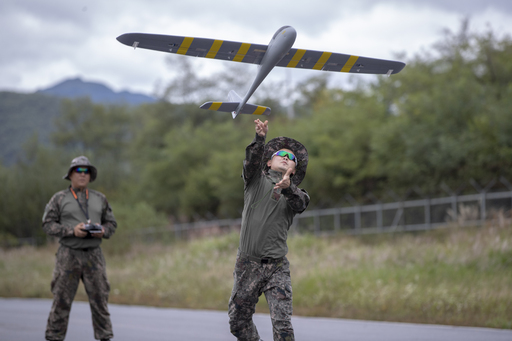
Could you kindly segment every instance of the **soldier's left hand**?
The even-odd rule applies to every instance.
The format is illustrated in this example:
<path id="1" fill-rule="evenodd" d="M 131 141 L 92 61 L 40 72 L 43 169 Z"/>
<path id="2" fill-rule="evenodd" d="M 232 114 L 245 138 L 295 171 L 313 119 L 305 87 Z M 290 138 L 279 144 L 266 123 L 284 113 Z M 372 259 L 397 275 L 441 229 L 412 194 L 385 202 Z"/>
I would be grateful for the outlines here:
<path id="1" fill-rule="evenodd" d="M 288 168 L 285 174 L 280 182 L 276 183 L 274 189 L 279 189 L 277 188 L 285 189 L 289 187 L 290 187 L 291 183 L 290 176 L 293 171 L 293 169 L 292 168 Z"/>
<path id="2" fill-rule="evenodd" d="M 104 234 L 105 230 L 103 226 L 100 227 L 102 227 L 102 231 L 98 233 L 93 233 L 92 236 L 96 238 L 102 238 Z"/>

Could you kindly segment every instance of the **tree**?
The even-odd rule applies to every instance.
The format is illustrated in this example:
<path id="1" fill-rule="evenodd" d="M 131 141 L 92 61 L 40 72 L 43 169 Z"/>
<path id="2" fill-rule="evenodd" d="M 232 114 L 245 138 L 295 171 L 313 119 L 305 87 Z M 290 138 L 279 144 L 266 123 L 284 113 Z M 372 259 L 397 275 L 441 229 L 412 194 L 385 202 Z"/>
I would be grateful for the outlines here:
<path id="1" fill-rule="evenodd" d="M 24 156 L 19 158 L 17 163 L 8 168 L 0 168 L 0 235 L 22 238 L 35 237 L 42 238 L 44 234 L 41 227 L 41 220 L 46 204 L 55 192 L 62 189 L 65 183 L 62 179 L 66 168 L 65 164 L 69 165 L 66 154 L 57 152 L 40 144 L 36 134 L 24 146 Z"/>
<path id="2" fill-rule="evenodd" d="M 235 129 L 233 120 L 224 120 L 220 123 L 208 121 L 199 126 L 195 126 L 190 122 L 186 122 L 182 125 L 169 127 L 162 139 L 163 144 L 161 148 L 152 151 L 151 160 L 147 160 L 145 167 L 140 169 L 137 197 L 142 198 L 161 210 L 176 217 L 188 220 L 200 217 L 224 215 L 228 216 L 238 211 L 239 207 L 227 205 L 226 202 L 232 203 L 237 201 L 234 197 L 239 197 L 238 202 L 243 199 L 241 195 L 243 188 L 236 180 L 239 176 L 241 164 L 244 157 L 243 151 L 247 143 L 247 136 L 253 136 L 244 129 Z"/>
<path id="3" fill-rule="evenodd" d="M 63 100 L 62 109 L 62 115 L 55 121 L 56 131 L 51 135 L 51 139 L 56 148 L 66 150 L 76 156 L 83 155 L 87 156 L 96 167 L 101 170 L 101 176 L 96 184 L 99 190 L 114 193 L 129 174 L 130 162 L 127 157 L 127 151 L 133 135 L 132 115 L 127 107 L 119 106 L 105 106 L 93 103 L 88 99 L 79 99 L 75 100 Z"/>
<path id="4" fill-rule="evenodd" d="M 393 113 L 387 123 L 377 132 L 372 145 L 375 162 L 382 165 L 381 174 L 392 188 L 405 188 L 417 185 L 432 193 L 443 182 L 457 187 L 473 178 L 483 183 L 501 175 L 510 177 L 512 162 L 510 155 L 512 143 L 512 126 L 509 119 L 512 87 L 512 42 L 508 36 L 499 41 L 491 31 L 483 34 L 469 33 L 467 22 L 463 22 L 460 33 L 453 33 L 447 30 L 445 39 L 436 45 L 437 56 L 428 55 L 416 56 L 399 75 L 391 78 L 380 78 L 373 90 L 390 108 Z"/>

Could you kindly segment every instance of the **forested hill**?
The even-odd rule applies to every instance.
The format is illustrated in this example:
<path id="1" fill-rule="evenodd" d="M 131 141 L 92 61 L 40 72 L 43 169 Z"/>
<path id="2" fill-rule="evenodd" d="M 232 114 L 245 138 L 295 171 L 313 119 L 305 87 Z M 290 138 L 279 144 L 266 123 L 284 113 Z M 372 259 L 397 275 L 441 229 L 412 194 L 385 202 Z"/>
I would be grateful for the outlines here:
<path id="1" fill-rule="evenodd" d="M 145 95 L 126 91 L 116 92 L 105 85 L 97 82 L 86 82 L 79 78 L 72 79 L 68 79 L 46 89 L 40 90 L 38 92 L 62 98 L 75 99 L 73 98 L 89 97 L 93 103 L 102 104 L 127 105 L 139 105 L 145 103 L 151 103 L 156 101 L 155 98 Z"/>
<path id="2" fill-rule="evenodd" d="M 146 103 L 154 103 L 156 99 L 147 95 L 128 92 L 127 91 L 117 92 L 100 83 L 83 81 L 79 78 L 65 80 L 57 84 L 33 93 L 0 92 L 0 163 L 7 165 L 13 164 L 21 153 L 24 144 L 32 137 L 37 138 L 41 143 L 48 144 L 50 134 L 54 129 L 54 120 L 60 115 L 62 99 L 88 98 L 94 103 L 108 105 L 127 105 L 134 106 Z"/>
<path id="3" fill-rule="evenodd" d="M 61 99 L 40 93 L 28 94 L 24 94 L 9 92 L 0 92 L 0 161 L 6 165 L 12 164 L 20 153 L 25 142 L 31 137 L 36 137 L 43 143 L 49 142 L 49 136 L 54 127 L 54 119 L 60 115 L 60 105 Z"/>

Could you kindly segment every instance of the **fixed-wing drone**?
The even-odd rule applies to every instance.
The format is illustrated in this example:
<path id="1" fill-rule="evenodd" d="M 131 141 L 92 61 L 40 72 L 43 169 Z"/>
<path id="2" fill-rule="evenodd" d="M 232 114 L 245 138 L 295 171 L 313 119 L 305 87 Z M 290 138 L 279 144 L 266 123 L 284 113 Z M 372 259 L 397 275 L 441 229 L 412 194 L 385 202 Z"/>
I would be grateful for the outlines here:
<path id="1" fill-rule="evenodd" d="M 296 38 L 296 30 L 290 26 L 282 26 L 274 35 L 268 45 L 264 45 L 203 38 L 136 33 L 128 33 L 117 37 L 118 41 L 129 46 L 190 56 L 257 64 L 259 68 L 257 75 L 243 99 L 232 89 L 228 95 L 228 101 L 206 102 L 199 108 L 224 112 L 231 112 L 234 120 L 238 114 L 270 115 L 270 108 L 263 106 L 246 103 L 257 88 L 275 66 L 339 72 L 374 74 L 385 74 L 389 75 L 398 73 L 405 67 L 405 63 L 400 62 L 335 53 L 292 48 Z"/>

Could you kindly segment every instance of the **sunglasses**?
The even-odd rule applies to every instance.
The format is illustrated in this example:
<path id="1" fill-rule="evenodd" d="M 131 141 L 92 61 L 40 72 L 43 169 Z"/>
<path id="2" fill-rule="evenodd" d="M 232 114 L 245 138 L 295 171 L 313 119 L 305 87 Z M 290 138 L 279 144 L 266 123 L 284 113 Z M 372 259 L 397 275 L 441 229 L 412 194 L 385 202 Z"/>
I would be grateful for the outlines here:
<path id="1" fill-rule="evenodd" d="M 290 160 L 295 162 L 296 165 L 297 163 L 297 159 L 295 155 L 289 152 L 282 150 L 281 150 L 274 153 L 271 158 L 273 158 L 275 155 L 283 157 L 287 157 Z"/>
<path id="2" fill-rule="evenodd" d="M 83 167 L 79 167 L 75 169 L 75 172 L 80 173 L 88 174 L 89 172 L 89 168 Z"/>

